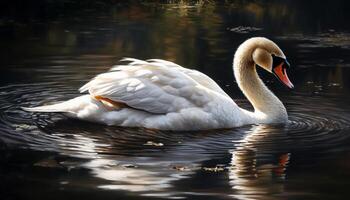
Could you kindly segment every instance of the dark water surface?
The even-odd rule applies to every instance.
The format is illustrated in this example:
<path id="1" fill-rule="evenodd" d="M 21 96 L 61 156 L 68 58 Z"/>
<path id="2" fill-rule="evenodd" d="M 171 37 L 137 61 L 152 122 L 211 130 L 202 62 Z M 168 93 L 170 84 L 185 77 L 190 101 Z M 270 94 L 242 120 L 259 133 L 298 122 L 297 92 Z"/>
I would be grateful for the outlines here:
<path id="1" fill-rule="evenodd" d="M 259 2 L 233 1 L 229 3 L 190 3 L 164 4 L 160 3 L 114 4 L 65 11 L 47 6 L 44 13 L 21 12 L 20 16 L 14 15 L 10 8 L 0 21 L 0 199 L 156 199 L 161 198 L 184 199 L 347 199 L 350 195 L 350 44 L 350 15 L 347 1 L 324 1 L 320 4 L 313 1 L 269 1 Z M 265 36 L 275 41 L 284 51 L 292 65 L 290 76 L 296 87 L 293 91 L 286 90 L 272 75 L 259 71 L 265 82 L 285 104 L 291 119 L 286 126 L 253 125 L 227 130 L 190 132 L 168 132 L 134 128 L 110 127 L 68 119 L 58 114 L 29 113 L 22 111 L 20 107 L 28 107 L 66 100 L 79 95 L 77 89 L 98 73 L 105 72 L 122 57 L 149 58 L 159 58 L 173 61 L 184 66 L 197 69 L 211 76 L 242 107 L 251 108 L 234 81 L 231 67 L 233 54 L 240 43 L 251 36 Z"/>

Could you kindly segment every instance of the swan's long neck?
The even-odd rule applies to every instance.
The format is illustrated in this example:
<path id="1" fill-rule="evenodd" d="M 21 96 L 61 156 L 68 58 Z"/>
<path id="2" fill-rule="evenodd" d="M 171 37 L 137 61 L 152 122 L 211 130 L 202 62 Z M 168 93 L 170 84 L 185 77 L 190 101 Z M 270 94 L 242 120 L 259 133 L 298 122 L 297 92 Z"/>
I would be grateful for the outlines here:
<path id="1" fill-rule="evenodd" d="M 258 123 L 276 123 L 283 122 L 287 121 L 288 116 L 285 108 L 281 101 L 268 89 L 259 77 L 256 71 L 256 66 L 252 58 L 252 53 L 257 47 L 253 45 L 244 46 L 244 44 L 237 49 L 234 59 L 234 73 L 237 83 L 239 87 L 250 102 L 253 105 L 255 112 L 250 114 L 254 119 Z"/>

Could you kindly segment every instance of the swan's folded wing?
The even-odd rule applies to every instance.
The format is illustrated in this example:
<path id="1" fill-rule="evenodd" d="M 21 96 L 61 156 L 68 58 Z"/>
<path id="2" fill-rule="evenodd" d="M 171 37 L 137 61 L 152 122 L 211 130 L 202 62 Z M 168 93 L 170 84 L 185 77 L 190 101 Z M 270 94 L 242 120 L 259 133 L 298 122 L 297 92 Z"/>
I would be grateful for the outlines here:
<path id="1" fill-rule="evenodd" d="M 120 61 L 125 61 L 129 62 L 128 65 L 121 66 L 119 65 L 116 66 L 111 68 L 111 71 L 120 69 L 120 68 L 138 65 L 147 63 L 166 66 L 166 67 L 175 69 L 187 75 L 197 82 L 199 84 L 211 90 L 219 93 L 227 97 L 229 97 L 216 82 L 206 75 L 196 70 L 190 69 L 185 68 L 175 63 L 168 61 L 160 59 L 152 59 L 146 60 L 146 61 L 133 58 L 125 58 Z"/>
<path id="2" fill-rule="evenodd" d="M 205 74 L 202 73 L 196 70 L 190 69 L 185 68 L 175 63 L 168 61 L 160 59 L 151 59 L 146 61 L 149 61 L 147 62 L 162 64 L 166 65 L 168 67 L 175 68 L 178 70 L 179 70 L 187 75 L 197 82 L 198 84 L 211 90 L 219 93 L 223 95 L 228 97 L 228 96 L 217 83 Z"/>
<path id="3" fill-rule="evenodd" d="M 189 76 L 176 68 L 167 66 L 159 63 L 146 62 L 131 66 L 127 65 L 123 65 L 116 67 L 113 71 L 101 74 L 96 77 L 81 88 L 80 91 L 83 92 L 88 90 L 92 96 L 101 96 L 112 100 L 118 102 L 124 103 L 133 108 L 134 108 L 157 114 L 163 114 L 173 112 L 179 112 L 181 109 L 193 107 L 203 107 L 215 98 L 220 98 L 221 95 L 216 92 L 202 86 Z"/>
<path id="4" fill-rule="evenodd" d="M 184 73 L 191 77 L 193 79 L 197 82 L 204 87 L 208 88 L 209 89 L 227 97 L 229 97 L 216 82 L 206 75 L 196 70 L 191 70 L 184 68 L 185 69 Z"/>

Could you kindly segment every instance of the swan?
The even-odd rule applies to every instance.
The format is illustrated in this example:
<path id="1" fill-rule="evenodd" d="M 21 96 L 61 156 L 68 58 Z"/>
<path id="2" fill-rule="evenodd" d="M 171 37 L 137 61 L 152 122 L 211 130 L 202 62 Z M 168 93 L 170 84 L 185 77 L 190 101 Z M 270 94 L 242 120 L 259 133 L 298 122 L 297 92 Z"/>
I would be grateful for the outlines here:
<path id="1" fill-rule="evenodd" d="M 69 117 L 109 125 L 129 127 L 142 127 L 161 130 L 203 130 L 238 127 L 249 124 L 257 124 L 286 123 L 288 119 L 287 111 L 283 104 L 265 85 L 259 77 L 256 71 L 256 65 L 275 75 L 284 85 L 290 88 L 294 87 L 287 75 L 289 64 L 282 50 L 272 41 L 263 37 L 255 37 L 247 40 L 239 46 L 234 56 L 233 65 L 234 75 L 238 85 L 246 97 L 254 107 L 254 112 L 240 108 L 219 86 L 216 82 L 206 75 L 198 71 L 185 68 L 172 62 L 159 59 L 141 60 L 130 58 L 124 58 L 121 62 L 128 63 L 115 66 L 105 73 L 100 74 L 80 88 L 80 93 L 87 92 L 89 93 L 61 103 L 22 109 L 32 112 L 53 112 L 62 113 Z"/>

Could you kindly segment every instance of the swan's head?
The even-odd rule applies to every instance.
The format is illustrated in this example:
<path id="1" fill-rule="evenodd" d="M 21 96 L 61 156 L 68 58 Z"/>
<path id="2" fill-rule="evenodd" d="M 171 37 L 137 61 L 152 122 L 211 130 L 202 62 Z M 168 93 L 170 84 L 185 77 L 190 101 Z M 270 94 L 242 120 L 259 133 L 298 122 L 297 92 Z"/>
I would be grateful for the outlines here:
<path id="1" fill-rule="evenodd" d="M 287 70 L 290 66 L 290 65 L 281 49 L 272 41 L 266 38 L 260 37 L 255 37 L 257 38 L 252 38 L 246 41 L 248 44 L 248 46 L 252 45 L 252 58 L 255 63 L 256 64 L 269 72 L 274 74 L 277 78 L 280 81 L 289 88 L 295 88 L 289 79 L 287 74 Z"/>

